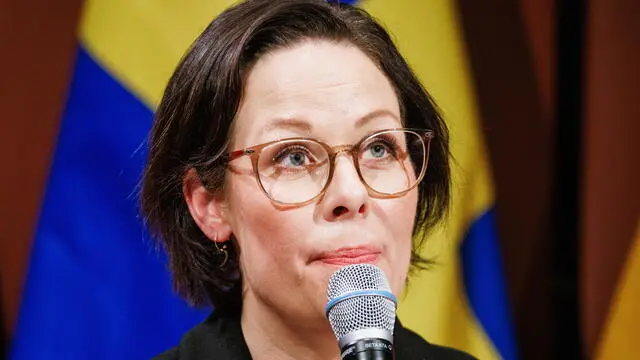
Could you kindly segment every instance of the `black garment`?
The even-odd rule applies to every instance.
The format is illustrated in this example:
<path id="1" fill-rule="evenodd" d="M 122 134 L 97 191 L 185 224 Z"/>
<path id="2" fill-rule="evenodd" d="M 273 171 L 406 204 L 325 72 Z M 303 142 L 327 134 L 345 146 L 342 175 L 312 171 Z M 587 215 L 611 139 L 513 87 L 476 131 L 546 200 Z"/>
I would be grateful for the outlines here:
<path id="1" fill-rule="evenodd" d="M 206 321 L 190 330 L 182 339 L 179 345 L 154 358 L 154 360 L 246 360 L 252 359 L 241 329 L 240 319 L 236 317 L 224 317 L 213 314 Z M 425 341 L 415 333 L 403 327 L 397 320 L 394 334 L 395 360 L 468 360 L 476 358 L 457 350 L 431 344 Z"/>

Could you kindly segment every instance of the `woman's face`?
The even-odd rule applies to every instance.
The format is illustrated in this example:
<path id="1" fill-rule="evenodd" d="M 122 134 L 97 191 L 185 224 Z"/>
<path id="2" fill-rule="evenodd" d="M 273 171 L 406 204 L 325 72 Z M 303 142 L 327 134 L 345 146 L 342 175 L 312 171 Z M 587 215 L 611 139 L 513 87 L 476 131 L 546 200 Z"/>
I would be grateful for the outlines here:
<path id="1" fill-rule="evenodd" d="M 412 233 L 417 201 L 417 189 L 399 198 L 387 199 L 371 198 L 359 178 L 351 157 L 343 152 L 337 159 L 334 175 L 325 195 L 304 206 L 282 207 L 272 202 L 261 189 L 256 179 L 248 156 L 233 161 L 225 192 L 224 217 L 240 248 L 240 261 L 243 278 L 245 307 L 248 301 L 269 308 L 298 321 L 324 319 L 324 308 L 327 302 L 326 289 L 329 276 L 342 266 L 356 262 L 374 263 L 385 272 L 396 297 L 403 290 L 410 261 Z M 364 53 L 350 44 L 309 40 L 291 47 L 276 50 L 261 57 L 247 74 L 243 98 L 236 119 L 231 146 L 234 150 L 288 137 L 310 137 L 334 146 L 355 143 L 368 134 L 378 130 L 402 127 L 398 100 L 390 83 L 384 75 Z M 289 165 L 304 158 L 290 157 L 283 159 Z"/>

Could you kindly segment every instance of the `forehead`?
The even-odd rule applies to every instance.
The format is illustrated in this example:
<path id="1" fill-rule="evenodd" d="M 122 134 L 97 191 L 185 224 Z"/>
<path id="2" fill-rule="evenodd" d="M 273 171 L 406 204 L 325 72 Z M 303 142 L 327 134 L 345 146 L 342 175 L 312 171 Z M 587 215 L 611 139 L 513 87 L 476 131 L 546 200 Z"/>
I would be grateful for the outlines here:
<path id="1" fill-rule="evenodd" d="M 308 40 L 292 46 L 276 50 L 261 57 L 248 73 L 245 79 L 244 93 L 236 119 L 233 143 L 237 146 L 247 146 L 291 135 L 307 135 L 330 140 L 341 141 L 350 134 L 400 126 L 398 101 L 392 86 L 384 74 L 367 55 L 351 44 L 317 40 Z M 382 114 L 377 116 L 366 118 L 372 113 Z M 284 126 L 293 123 L 300 125 L 296 127 Z M 363 122 L 364 117 L 369 121 Z"/>

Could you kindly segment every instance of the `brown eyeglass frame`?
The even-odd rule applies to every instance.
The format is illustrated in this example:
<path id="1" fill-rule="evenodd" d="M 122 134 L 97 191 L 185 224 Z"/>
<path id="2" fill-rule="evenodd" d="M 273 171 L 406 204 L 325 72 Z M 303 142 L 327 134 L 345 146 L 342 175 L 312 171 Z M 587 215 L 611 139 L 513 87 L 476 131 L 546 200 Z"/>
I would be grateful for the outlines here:
<path id="1" fill-rule="evenodd" d="M 392 128 L 374 132 L 366 136 L 355 144 L 351 145 L 343 145 L 331 146 L 325 143 L 312 138 L 304 137 L 293 137 L 276 140 L 233 151 L 223 155 L 216 162 L 228 163 L 244 156 L 250 156 L 255 177 L 257 182 L 262 190 L 269 199 L 275 203 L 282 206 L 304 206 L 314 201 L 325 194 L 332 180 L 335 169 L 335 162 L 338 155 L 344 152 L 350 154 L 355 168 L 360 180 L 367 190 L 370 196 L 377 198 L 386 199 L 400 197 L 407 193 L 417 186 L 422 180 L 426 172 L 429 158 L 431 140 L 435 137 L 433 131 L 429 130 L 409 128 Z M 258 162 L 263 149 L 273 144 L 285 142 L 294 142 L 296 141 L 308 141 L 316 143 L 320 145 L 327 151 L 329 164 L 329 174 L 325 184 L 319 193 L 314 197 L 302 202 L 291 203 L 278 201 L 272 198 L 265 189 L 260 178 L 258 167 Z M 365 142 L 374 137 L 385 133 L 398 131 L 407 132 L 415 134 L 423 140 L 425 149 L 425 153 L 421 172 L 416 179 L 416 182 L 409 188 L 400 192 L 391 194 L 383 193 L 377 191 L 367 184 L 360 170 L 358 157 L 356 151 Z M 408 153 L 404 151 L 403 158 L 403 162 L 408 157 Z"/>

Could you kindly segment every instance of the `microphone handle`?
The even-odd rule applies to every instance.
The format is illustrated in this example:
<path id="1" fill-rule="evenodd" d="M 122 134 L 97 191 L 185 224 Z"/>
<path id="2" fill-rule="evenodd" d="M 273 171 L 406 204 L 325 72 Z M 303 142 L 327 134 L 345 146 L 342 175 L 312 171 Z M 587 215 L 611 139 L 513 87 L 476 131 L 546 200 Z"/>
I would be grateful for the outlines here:
<path id="1" fill-rule="evenodd" d="M 342 360 L 393 360 L 394 358 L 392 343 L 386 340 L 377 338 L 367 338 L 363 339 L 360 339 L 342 349 L 341 356 Z"/>

